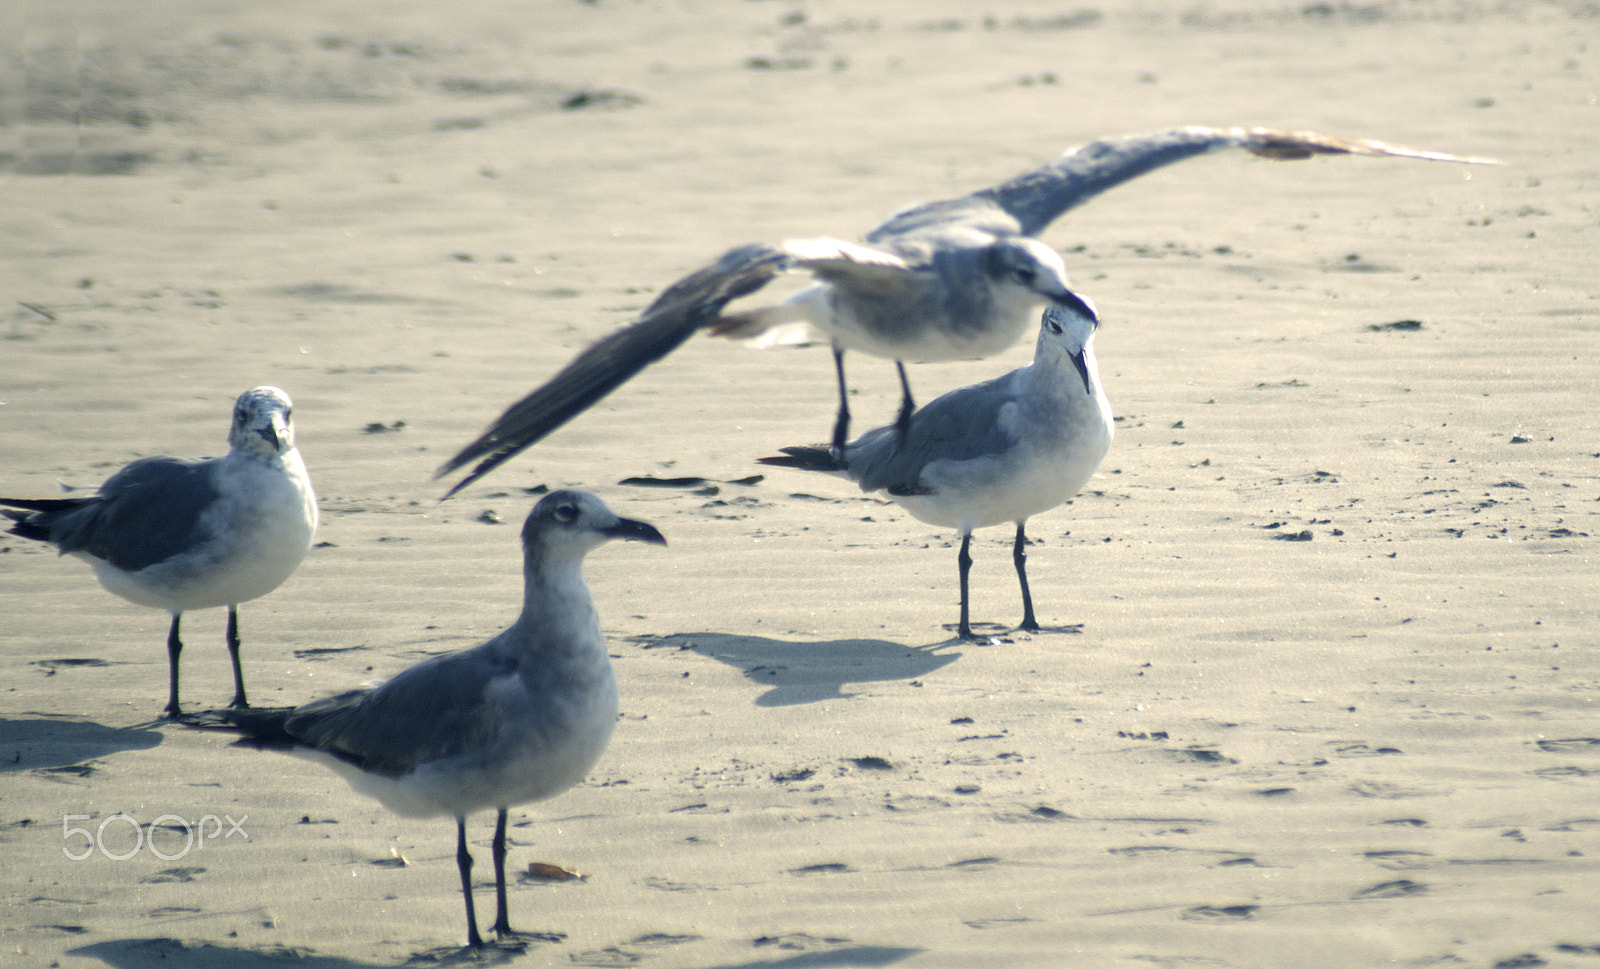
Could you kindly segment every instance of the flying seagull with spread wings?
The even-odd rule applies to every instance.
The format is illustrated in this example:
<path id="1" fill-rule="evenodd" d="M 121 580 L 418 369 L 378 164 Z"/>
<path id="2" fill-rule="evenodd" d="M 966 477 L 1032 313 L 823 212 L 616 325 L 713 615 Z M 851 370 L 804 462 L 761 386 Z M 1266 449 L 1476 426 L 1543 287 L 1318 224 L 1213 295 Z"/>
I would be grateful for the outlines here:
<path id="1" fill-rule="evenodd" d="M 1210 152 L 1237 147 L 1272 160 L 1298 160 L 1320 155 L 1357 155 L 1482 164 L 1487 160 L 1307 132 L 1197 126 L 1099 140 L 1071 149 L 1054 162 L 1000 184 L 961 197 L 907 207 L 867 234 L 861 244 L 822 237 L 739 247 L 670 287 L 631 325 L 592 345 L 556 376 L 512 406 L 478 438 L 440 468 L 438 478 L 477 460 L 476 468 L 444 496 L 449 497 L 566 422 L 701 329 L 732 338 L 759 338 L 785 327 L 807 326 L 831 340 L 841 398 L 831 443 L 841 454 L 848 439 L 849 416 L 843 369 L 843 352 L 852 349 L 897 362 L 903 397 L 897 423 L 903 436 L 915 407 L 902 363 L 991 357 L 1014 344 L 1048 305 L 1069 305 L 1072 298 L 1061 256 L 1035 237 L 1064 213 L 1110 188 L 1158 168 Z M 726 314 L 727 306 L 785 272 L 809 272 L 815 282 L 779 304 Z"/>

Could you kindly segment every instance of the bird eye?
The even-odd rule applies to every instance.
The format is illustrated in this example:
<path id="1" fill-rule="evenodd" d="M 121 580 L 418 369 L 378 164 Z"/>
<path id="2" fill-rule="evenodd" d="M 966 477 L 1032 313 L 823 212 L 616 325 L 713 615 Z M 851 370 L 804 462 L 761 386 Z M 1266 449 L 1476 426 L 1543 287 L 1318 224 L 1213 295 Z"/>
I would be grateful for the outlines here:
<path id="1" fill-rule="evenodd" d="M 1052 334 L 1058 335 L 1063 332 L 1063 328 L 1059 323 L 1052 319 L 1047 318 L 1045 321 L 1047 327 Z"/>
<path id="2" fill-rule="evenodd" d="M 1014 269 L 1013 274 L 1015 279 L 1025 286 L 1032 286 L 1036 278 L 1036 273 L 1034 268 L 1030 266 L 1019 266 Z"/>
<path id="3" fill-rule="evenodd" d="M 564 523 L 569 523 L 575 520 L 578 516 L 578 512 L 575 506 L 568 504 L 562 504 L 557 506 L 552 513 L 553 517 L 559 522 Z"/>

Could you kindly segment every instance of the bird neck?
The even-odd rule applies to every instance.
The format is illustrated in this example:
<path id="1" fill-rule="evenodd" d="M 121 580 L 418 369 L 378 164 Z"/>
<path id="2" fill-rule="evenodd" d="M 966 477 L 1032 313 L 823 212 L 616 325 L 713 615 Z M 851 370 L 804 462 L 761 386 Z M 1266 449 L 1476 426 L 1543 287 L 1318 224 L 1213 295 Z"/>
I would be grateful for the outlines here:
<path id="1" fill-rule="evenodd" d="M 536 551 L 528 555 L 525 567 L 524 605 L 516 624 L 526 627 L 532 635 L 522 638 L 526 642 L 559 643 L 589 642 L 598 637 L 599 622 L 582 570 L 582 557 L 541 555 Z"/>
<path id="2" fill-rule="evenodd" d="M 304 464 L 300 460 L 298 452 L 292 448 L 281 452 L 262 447 L 253 446 L 233 447 L 225 457 L 240 462 L 258 462 L 273 467 L 282 467 L 288 464 Z"/>
<path id="3" fill-rule="evenodd" d="M 1097 396 L 1100 392 L 1100 384 L 1092 346 L 1084 346 L 1080 360 L 1075 360 L 1072 354 L 1058 347 L 1043 349 L 1036 356 L 1034 364 L 1028 368 L 1027 377 L 1029 391 L 1035 395 L 1067 399 L 1086 396 Z M 1078 369 L 1080 361 L 1084 370 Z M 1085 373 L 1088 378 L 1086 387 Z"/>

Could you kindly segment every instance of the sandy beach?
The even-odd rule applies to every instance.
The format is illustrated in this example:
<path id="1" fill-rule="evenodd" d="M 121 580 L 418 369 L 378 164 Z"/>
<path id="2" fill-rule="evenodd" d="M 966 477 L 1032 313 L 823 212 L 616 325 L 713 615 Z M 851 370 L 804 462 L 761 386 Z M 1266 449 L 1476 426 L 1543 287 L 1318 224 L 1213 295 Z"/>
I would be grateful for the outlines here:
<path id="1" fill-rule="evenodd" d="M 667 535 L 667 549 L 616 543 L 586 566 L 620 685 L 622 720 L 590 780 L 556 799 L 512 810 L 512 923 L 539 936 L 480 954 L 489 964 L 722 968 L 1053 966 L 1208 969 L 1600 966 L 1600 562 L 1600 386 L 1594 360 L 1600 328 L 1599 14 L 1591 3 L 1220 0 L 1187 4 L 703 2 L 180 3 L 26 3 L 14 14 L 0 162 L 0 494 L 46 496 L 99 483 L 134 457 L 222 453 L 233 397 L 261 383 L 286 389 L 321 508 L 317 545 L 287 584 L 240 609 L 245 677 L 257 705 L 299 704 L 485 640 L 516 618 L 522 580 L 517 531 L 542 488 L 582 488 Z M 836 396 L 825 346 L 760 352 L 701 336 L 449 503 L 433 469 L 585 346 L 631 320 L 665 286 L 739 242 L 860 234 L 904 204 L 964 194 L 1030 169 L 1083 141 L 1189 124 L 1302 128 L 1502 161 L 1492 168 L 1361 157 L 1277 162 L 1226 152 L 1172 166 L 1110 191 L 1042 233 L 1101 312 L 1096 352 L 1118 423 L 1110 454 L 1079 498 L 1030 522 L 1029 574 L 1043 632 L 1024 634 L 1007 527 L 974 536 L 973 617 L 986 642 L 955 638 L 957 538 L 839 480 L 756 464 L 781 447 L 826 439 Z M 371 967 L 468 961 L 451 823 L 398 819 L 323 768 L 164 721 L 167 615 L 110 596 L 83 563 L 0 534 L 0 963 L 20 967 Z M 184 700 L 215 708 L 232 696 L 222 609 L 185 614 Z M 899 391 L 890 364 L 856 355 L 850 371 L 859 430 L 891 420 Z M 998 359 L 912 367 L 921 400 L 1029 361 L 1031 337 Z M 471 819 L 481 916 L 490 909 L 492 812 Z M 586 877 L 553 882 L 526 874 L 535 861 L 574 868 Z"/>

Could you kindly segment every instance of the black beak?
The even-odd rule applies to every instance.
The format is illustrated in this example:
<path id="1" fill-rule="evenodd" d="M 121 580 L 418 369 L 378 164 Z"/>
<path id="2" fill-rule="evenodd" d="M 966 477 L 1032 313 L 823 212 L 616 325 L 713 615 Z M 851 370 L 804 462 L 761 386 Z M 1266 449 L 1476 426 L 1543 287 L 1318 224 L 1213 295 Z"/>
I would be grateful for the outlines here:
<path id="1" fill-rule="evenodd" d="M 645 522 L 622 518 L 614 525 L 602 530 L 607 537 L 625 540 L 638 541 L 665 546 L 667 542 L 663 535 L 653 526 Z"/>
<path id="2" fill-rule="evenodd" d="M 1068 355 L 1070 359 L 1083 381 L 1086 393 L 1092 397 L 1094 392 L 1084 353 L 1080 352 Z"/>
<path id="3" fill-rule="evenodd" d="M 258 428 L 256 433 L 269 443 L 275 451 L 281 449 L 281 442 L 277 435 L 276 431 L 273 427 L 269 426 L 268 427 Z"/>

